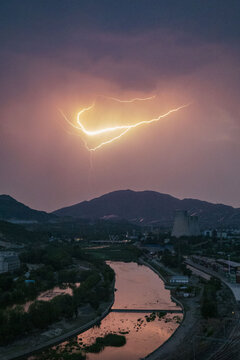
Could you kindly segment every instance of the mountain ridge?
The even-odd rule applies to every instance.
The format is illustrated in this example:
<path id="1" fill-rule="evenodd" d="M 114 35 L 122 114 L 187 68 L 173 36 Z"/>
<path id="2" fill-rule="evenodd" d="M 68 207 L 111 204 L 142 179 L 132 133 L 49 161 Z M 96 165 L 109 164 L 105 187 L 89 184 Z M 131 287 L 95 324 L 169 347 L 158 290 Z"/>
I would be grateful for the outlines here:
<path id="1" fill-rule="evenodd" d="M 171 195 L 149 190 L 141 191 L 128 190 L 119 190 L 108 193 L 96 198 L 59 209 L 52 213 L 58 216 L 71 216 L 77 218 L 102 218 L 110 216 L 116 216 L 132 222 L 147 224 L 159 223 L 161 225 L 170 226 L 173 221 L 175 210 L 188 210 L 191 215 L 198 215 L 200 220 L 200 225 L 212 227 L 240 227 L 240 208 L 235 208 L 229 205 L 221 204 L 215 204 L 210 202 L 189 198 L 185 198 L 181 200 Z"/>
<path id="2" fill-rule="evenodd" d="M 149 190 L 141 191 L 135 191 L 129 189 L 113 191 L 87 201 L 83 201 L 70 206 L 59 209 L 49 213 L 32 209 L 7 194 L 0 195 L 0 220 L 21 223 L 63 221 L 63 218 L 98 220 L 125 220 L 140 225 L 158 225 L 167 227 L 171 227 L 173 222 L 175 210 L 188 210 L 189 215 L 199 215 L 200 225 L 203 228 L 227 228 L 231 227 L 240 228 L 240 208 L 235 208 L 231 206 L 223 204 L 216 204 L 206 201 L 189 198 L 185 198 L 181 200 L 171 195 Z"/>
<path id="3" fill-rule="evenodd" d="M 50 221 L 56 218 L 56 215 L 50 213 L 50 214 L 44 211 L 35 210 L 20 202 L 15 199 L 9 195 L 1 194 L 0 197 L 0 220 L 14 222 L 18 223 L 25 222 L 45 222 Z"/>

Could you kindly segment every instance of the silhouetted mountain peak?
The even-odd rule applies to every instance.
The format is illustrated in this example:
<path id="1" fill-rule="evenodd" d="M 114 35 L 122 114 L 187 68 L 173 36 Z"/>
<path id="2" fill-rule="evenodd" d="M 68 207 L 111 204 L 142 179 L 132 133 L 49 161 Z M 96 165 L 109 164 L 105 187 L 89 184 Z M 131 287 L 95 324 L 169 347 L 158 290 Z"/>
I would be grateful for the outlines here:
<path id="1" fill-rule="evenodd" d="M 199 215 L 201 225 L 214 227 L 225 226 L 240 226 L 240 209 L 234 209 L 233 207 L 221 204 L 213 204 L 209 202 L 188 198 L 181 200 L 170 195 L 147 190 L 145 191 L 135 191 L 127 189 L 110 192 L 99 197 L 70 206 L 55 211 L 54 214 L 61 216 L 69 216 L 83 218 L 90 218 L 94 219 L 112 217 L 118 217 L 130 221 L 143 224 L 148 224 L 157 223 L 168 226 L 172 224 L 174 216 L 176 210 L 188 210 L 191 215 Z"/>
<path id="2" fill-rule="evenodd" d="M 0 196 L 0 220 L 10 221 L 17 222 L 42 222 L 48 221 L 56 217 L 43 211 L 34 210 L 13 198 L 9 195 L 3 194 L 1 195 Z"/>
<path id="3" fill-rule="evenodd" d="M 1 194 L 0 196 L 0 200 L 3 200 L 16 202 L 18 201 L 16 200 L 12 197 L 9 195 L 5 194 Z"/>

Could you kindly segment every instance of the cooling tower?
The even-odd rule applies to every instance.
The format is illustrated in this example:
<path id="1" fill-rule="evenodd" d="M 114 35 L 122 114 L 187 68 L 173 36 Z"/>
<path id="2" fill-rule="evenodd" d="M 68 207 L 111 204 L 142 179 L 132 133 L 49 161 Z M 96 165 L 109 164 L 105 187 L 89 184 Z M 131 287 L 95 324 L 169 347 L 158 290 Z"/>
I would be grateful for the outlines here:
<path id="1" fill-rule="evenodd" d="M 182 236 L 196 236 L 200 235 L 200 231 L 199 227 L 198 218 L 197 216 L 189 216 L 187 211 L 177 210 L 175 216 L 174 223 L 172 232 L 172 236 L 174 236 L 178 238 Z"/>
<path id="2" fill-rule="evenodd" d="M 200 234 L 200 230 L 199 226 L 198 217 L 196 216 L 190 216 L 188 217 L 189 223 L 189 228 L 190 236 L 199 236 Z"/>
<path id="3" fill-rule="evenodd" d="M 172 232 L 172 236 L 178 237 L 185 236 L 189 236 L 189 228 L 188 219 L 188 215 L 187 211 L 182 211 L 178 210 L 180 211 L 176 211 L 174 222 L 174 224 Z"/>

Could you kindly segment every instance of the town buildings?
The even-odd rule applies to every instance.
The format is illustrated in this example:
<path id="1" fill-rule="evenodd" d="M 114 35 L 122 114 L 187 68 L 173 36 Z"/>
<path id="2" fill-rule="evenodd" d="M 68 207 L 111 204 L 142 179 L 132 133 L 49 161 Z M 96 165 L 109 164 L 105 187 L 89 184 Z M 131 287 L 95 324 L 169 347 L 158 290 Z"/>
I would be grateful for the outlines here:
<path id="1" fill-rule="evenodd" d="M 240 262 L 230 261 L 230 257 L 229 255 L 229 259 L 218 259 L 205 257 L 203 256 L 193 255 L 192 254 L 191 259 L 194 263 L 198 264 L 215 272 L 227 278 L 230 282 L 235 283 L 240 283 Z"/>

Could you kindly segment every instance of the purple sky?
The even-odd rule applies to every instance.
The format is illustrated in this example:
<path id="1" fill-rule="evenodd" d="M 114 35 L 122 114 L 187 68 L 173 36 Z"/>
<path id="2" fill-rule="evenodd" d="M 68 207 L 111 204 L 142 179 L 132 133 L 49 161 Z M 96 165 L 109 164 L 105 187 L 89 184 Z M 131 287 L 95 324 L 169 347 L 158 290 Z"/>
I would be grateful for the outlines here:
<path id="1" fill-rule="evenodd" d="M 10 0 L 0 3 L 0 38 L 1 42 L 0 59 L 0 120 L 0 193 L 8 194 L 34 208 L 49 211 L 119 189 L 154 190 L 182 198 L 191 197 L 240 207 L 240 114 L 239 101 L 240 79 L 239 18 L 240 6 L 238 1 L 225 2 L 221 0 L 209 2 L 145 0 L 118 1 L 42 1 L 38 2 Z M 157 96 L 153 103 L 147 102 L 133 108 L 126 109 L 102 107 L 101 113 L 95 112 L 98 125 L 111 117 L 122 123 L 137 122 L 141 116 L 149 117 L 163 113 L 174 107 L 187 103 L 192 105 L 160 122 L 132 130 L 119 140 L 91 154 L 86 150 L 82 141 L 64 121 L 57 108 L 61 109 L 74 119 L 80 109 L 91 104 L 99 94 L 122 98 Z"/>

